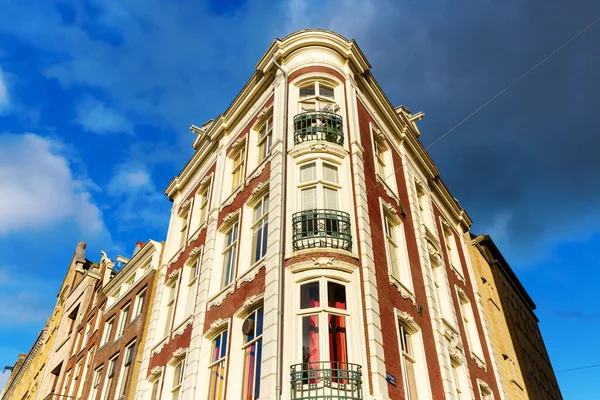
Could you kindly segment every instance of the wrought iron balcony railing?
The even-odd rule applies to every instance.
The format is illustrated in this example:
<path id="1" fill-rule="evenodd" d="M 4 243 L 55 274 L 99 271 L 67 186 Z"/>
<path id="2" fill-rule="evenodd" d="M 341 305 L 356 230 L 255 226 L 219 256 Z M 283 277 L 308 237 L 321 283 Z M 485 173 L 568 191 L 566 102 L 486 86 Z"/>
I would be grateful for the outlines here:
<path id="1" fill-rule="evenodd" d="M 321 111 L 309 112 L 299 114 L 294 117 L 294 143 L 297 144 L 308 141 L 326 141 L 342 145 L 344 141 L 343 130 L 343 124 L 342 117 L 334 113 Z"/>
<path id="2" fill-rule="evenodd" d="M 314 248 L 337 248 L 345 250 L 351 250 L 352 244 L 352 240 L 350 228 L 350 215 L 345 212 L 335 210 L 321 209 L 315 209 L 294 213 L 292 217 L 293 233 L 293 246 L 294 250 L 300 250 Z"/>
<path id="3" fill-rule="evenodd" d="M 291 396 L 292 400 L 316 400 L 320 399 L 335 400 L 341 399 L 358 400 L 363 400 L 362 387 L 362 367 L 356 364 L 332 361 L 334 362 L 313 362 L 291 365 Z"/>

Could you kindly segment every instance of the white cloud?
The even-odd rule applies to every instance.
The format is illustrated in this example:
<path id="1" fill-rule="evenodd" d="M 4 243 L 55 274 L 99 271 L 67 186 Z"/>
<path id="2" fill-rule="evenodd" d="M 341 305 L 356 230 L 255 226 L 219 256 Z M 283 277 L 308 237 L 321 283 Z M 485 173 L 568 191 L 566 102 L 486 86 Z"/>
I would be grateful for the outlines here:
<path id="1" fill-rule="evenodd" d="M 3 389 L 8 381 L 8 380 L 10 376 L 10 371 L 8 371 L 4 372 L 0 371 L 0 391 L 1 393 Z"/>
<path id="2" fill-rule="evenodd" d="M 10 104 L 10 102 L 6 83 L 5 82 L 2 69 L 0 67 L 0 115 L 5 111 L 7 110 Z"/>
<path id="3" fill-rule="evenodd" d="M 165 195 L 157 189 L 151 178 L 150 173 L 144 164 L 133 161 L 126 161 L 115 168 L 114 174 L 107 187 L 107 192 L 115 200 L 117 219 L 126 223 L 118 225 L 120 229 L 127 229 L 136 228 L 141 226 L 166 228 L 169 215 L 168 209 L 170 204 Z"/>
<path id="4" fill-rule="evenodd" d="M 0 135 L 0 236 L 29 229 L 39 229 L 63 222 L 75 222 L 83 233 L 95 235 L 106 232 L 101 211 L 92 200 L 88 185 L 74 177 L 68 161 L 61 153 L 61 145 L 53 140 L 29 133 L 20 135 L 4 133 Z"/>
<path id="5" fill-rule="evenodd" d="M 111 108 L 107 107 L 106 103 L 102 102 L 91 96 L 87 96 L 76 106 L 76 115 L 74 122 L 82 126 L 86 131 L 96 133 L 132 133 L 132 127 L 130 122 Z"/>

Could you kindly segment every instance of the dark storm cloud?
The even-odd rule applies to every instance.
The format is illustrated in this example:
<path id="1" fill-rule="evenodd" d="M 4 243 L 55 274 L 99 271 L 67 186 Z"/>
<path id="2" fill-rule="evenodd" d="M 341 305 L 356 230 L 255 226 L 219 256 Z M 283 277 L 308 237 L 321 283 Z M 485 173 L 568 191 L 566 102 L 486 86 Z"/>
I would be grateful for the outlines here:
<path id="1" fill-rule="evenodd" d="M 600 200 L 600 128 L 600 74 L 600 23 L 598 23 L 432 148 L 430 152 L 442 172 L 443 179 L 475 221 L 474 231 L 492 229 L 503 219 L 506 237 L 499 239 L 522 252 L 528 247 L 531 252 L 576 231 L 593 232 L 600 215 L 598 207 Z M 570 2 L 524 1 L 492 2 L 455 4 L 405 4 L 378 15 L 371 29 L 354 35 L 373 65 L 373 72 L 394 105 L 404 104 L 413 111 L 425 111 L 426 117 L 420 124 L 423 143 L 427 145 L 445 132 L 573 36 L 600 15 L 600 3 L 589 1 Z"/>

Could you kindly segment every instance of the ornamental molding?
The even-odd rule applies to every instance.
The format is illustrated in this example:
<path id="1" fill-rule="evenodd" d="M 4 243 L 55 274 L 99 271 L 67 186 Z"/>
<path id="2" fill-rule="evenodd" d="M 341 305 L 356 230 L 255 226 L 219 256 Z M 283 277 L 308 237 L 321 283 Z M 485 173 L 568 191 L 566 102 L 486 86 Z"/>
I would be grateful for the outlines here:
<path id="1" fill-rule="evenodd" d="M 463 298 L 468 300 L 468 297 L 463 289 L 457 286 L 456 285 L 456 289 L 457 291 L 459 296 Z"/>
<path id="2" fill-rule="evenodd" d="M 257 115 L 257 120 L 259 120 L 265 116 L 270 110 L 272 108 L 272 104 L 265 106 Z"/>
<path id="3" fill-rule="evenodd" d="M 452 267 L 452 270 L 456 276 L 458 280 L 464 284 L 466 284 L 466 279 L 458 272 L 456 268 Z"/>
<path id="4" fill-rule="evenodd" d="M 168 264 L 170 265 L 176 262 L 183 253 L 185 249 L 185 246 L 182 246 L 177 252 L 171 259 Z"/>
<path id="5" fill-rule="evenodd" d="M 192 324 L 194 319 L 194 315 L 191 315 L 181 323 L 174 329 L 173 333 L 173 337 L 180 336 L 182 335 L 187 327 Z"/>
<path id="6" fill-rule="evenodd" d="M 400 205 L 400 201 L 398 197 L 394 194 L 385 181 L 381 176 L 377 175 L 377 181 L 383 188 L 388 197 L 392 199 L 399 205 Z"/>
<path id="7" fill-rule="evenodd" d="M 334 143 L 328 142 L 304 142 L 303 144 L 297 145 L 290 151 L 290 155 L 294 158 L 296 158 L 303 155 L 315 153 L 325 153 L 330 154 L 336 156 L 341 159 L 344 159 L 347 153 L 342 146 Z"/>
<path id="8" fill-rule="evenodd" d="M 226 327 L 229 323 L 229 318 L 225 319 L 221 318 L 219 318 L 214 321 L 211 324 L 204 336 L 208 338 L 210 338 L 215 335 Z"/>
<path id="9" fill-rule="evenodd" d="M 371 125 L 373 133 L 381 140 L 383 140 L 385 143 L 386 139 L 385 134 L 383 133 L 381 129 L 380 129 L 375 125 L 373 124 Z"/>
<path id="10" fill-rule="evenodd" d="M 223 217 L 222 223 L 226 224 L 227 223 L 234 218 L 234 216 L 238 214 L 238 211 L 234 211 L 234 212 L 229 213 Z"/>
<path id="11" fill-rule="evenodd" d="M 184 358 L 187 352 L 187 348 L 179 348 L 173 352 L 172 355 L 171 359 L 169 362 L 170 365 L 172 365 Z"/>
<path id="12" fill-rule="evenodd" d="M 101 259 L 100 264 L 104 263 L 106 264 L 108 268 L 110 268 L 114 267 L 115 264 L 114 263 L 107 255 L 105 251 L 101 250 L 100 251 L 101 255 Z"/>
<path id="13" fill-rule="evenodd" d="M 332 257 L 319 257 L 317 258 L 312 258 L 313 264 L 316 267 L 332 267 L 335 259 Z"/>
<path id="14" fill-rule="evenodd" d="M 189 263 L 195 259 L 198 255 L 200 255 L 203 249 L 203 245 L 195 247 L 189 252 L 188 264 Z"/>
<path id="15" fill-rule="evenodd" d="M 480 379 L 477 379 L 478 385 L 485 391 L 490 391 L 488 392 L 492 393 L 492 390 L 488 384 Z"/>
<path id="16" fill-rule="evenodd" d="M 202 187 L 206 185 L 208 183 L 212 176 L 212 174 L 206 176 L 199 182 L 199 186 Z"/>
<path id="17" fill-rule="evenodd" d="M 266 183 L 264 182 L 260 182 L 254 187 L 251 193 L 252 196 L 254 196 L 262 190 L 266 185 Z"/>
<path id="18" fill-rule="evenodd" d="M 452 233 L 452 228 L 448 222 L 444 220 L 442 220 L 442 225 L 445 231 L 451 233 Z"/>
<path id="19" fill-rule="evenodd" d="M 247 311 L 253 308 L 261 302 L 263 301 L 264 295 L 265 294 L 262 294 L 258 295 L 254 295 L 250 296 L 244 301 L 243 306 L 243 310 Z"/>
<path id="20" fill-rule="evenodd" d="M 384 201 L 383 200 L 383 204 L 386 210 L 391 214 L 395 216 L 397 215 L 397 209 L 389 203 Z"/>
<path id="21" fill-rule="evenodd" d="M 180 269 L 178 269 L 169 274 L 169 275 L 167 279 L 167 284 L 171 284 L 172 283 L 178 278 L 180 273 Z"/>
<path id="22" fill-rule="evenodd" d="M 427 243 L 428 252 L 430 260 L 434 267 L 438 267 L 442 265 L 443 261 L 442 255 L 438 249 L 428 240 Z"/>
<path id="23" fill-rule="evenodd" d="M 196 240 L 199 236 L 201 232 L 206 225 L 206 223 L 203 223 L 194 233 L 188 240 L 187 243 L 189 244 Z"/>
<path id="24" fill-rule="evenodd" d="M 416 306 L 416 301 L 415 296 L 406 289 L 398 279 L 391 275 L 389 275 L 390 283 L 398 289 L 398 291 L 403 299 L 407 300 L 411 300 L 414 306 L 415 304 Z"/>
<path id="25" fill-rule="evenodd" d="M 471 351 L 470 353 L 471 359 L 473 359 L 479 368 L 486 370 L 486 366 L 485 362 L 480 359 L 476 354 Z"/>
<path id="26" fill-rule="evenodd" d="M 234 288 L 234 285 L 229 285 L 228 287 L 212 299 L 207 305 L 207 310 L 215 306 L 220 306 L 228 295 L 233 292 Z"/>
<path id="27" fill-rule="evenodd" d="M 252 282 L 258 274 L 260 269 L 266 266 L 264 262 L 262 262 L 256 266 L 255 267 L 250 269 L 247 273 L 240 277 L 237 281 L 237 285 L 238 289 L 242 284 Z"/>
<path id="28" fill-rule="evenodd" d="M 164 367 L 160 366 L 155 366 L 150 370 L 150 374 L 148 378 L 149 380 L 153 380 L 157 378 L 162 375 Z"/>
<path id="29" fill-rule="evenodd" d="M 396 310 L 397 317 L 407 324 L 414 328 L 414 329 L 418 329 L 418 325 L 416 324 L 414 319 L 411 315 L 404 311 Z"/>
<path id="30" fill-rule="evenodd" d="M 230 196 L 226 201 L 226 202 L 222 204 L 219 208 L 219 212 L 220 212 L 225 208 L 231 205 L 234 201 L 238 194 L 241 193 L 244 187 L 243 183 L 238 186 L 238 187 Z"/>
<path id="31" fill-rule="evenodd" d="M 257 179 L 255 178 L 261 177 L 260 176 L 266 167 L 270 162 L 273 156 L 272 153 L 271 155 L 264 159 L 262 163 L 255 170 L 250 177 L 246 178 L 245 183 L 246 186 L 248 186 L 252 180 Z"/>
<path id="32" fill-rule="evenodd" d="M 152 354 L 159 354 L 166 345 L 168 341 L 168 336 L 167 336 L 152 350 Z"/>
<path id="33" fill-rule="evenodd" d="M 424 185 L 421 181 L 417 181 L 415 184 L 417 191 L 418 194 L 425 194 L 425 190 Z"/>
<path id="34" fill-rule="evenodd" d="M 232 143 L 231 148 L 233 150 L 240 146 L 244 141 L 245 143 L 246 137 L 244 136 L 237 139 Z"/>
<path id="35" fill-rule="evenodd" d="M 179 207 L 178 215 L 180 216 L 186 211 L 190 208 L 192 200 L 193 199 L 189 198 Z"/>

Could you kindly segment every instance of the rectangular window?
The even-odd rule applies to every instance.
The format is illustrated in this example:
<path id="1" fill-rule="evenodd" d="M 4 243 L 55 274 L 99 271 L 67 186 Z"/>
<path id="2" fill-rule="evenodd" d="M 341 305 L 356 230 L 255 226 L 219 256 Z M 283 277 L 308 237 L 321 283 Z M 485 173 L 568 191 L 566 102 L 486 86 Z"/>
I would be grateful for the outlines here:
<path id="1" fill-rule="evenodd" d="M 405 325 L 399 321 L 401 360 L 406 399 L 409 400 L 417 400 L 418 398 L 415 369 L 416 361 L 413 350 L 412 336 Z"/>
<path id="2" fill-rule="evenodd" d="M 386 178 L 386 168 L 387 170 L 386 161 L 386 154 L 387 148 L 385 144 L 380 140 L 378 138 L 374 138 L 374 146 L 376 163 L 376 171 L 379 176 L 385 180 Z"/>
<path id="3" fill-rule="evenodd" d="M 105 323 L 104 331 L 103 334 L 102 345 L 108 343 L 111 339 L 114 322 L 115 317 L 112 317 L 110 320 Z"/>
<path id="4" fill-rule="evenodd" d="M 78 383 L 80 379 L 80 375 L 82 362 L 81 360 L 80 362 L 76 364 L 75 369 L 73 376 L 73 380 L 70 386 L 67 396 L 68 396 L 72 397 L 74 393 Z"/>
<path id="5" fill-rule="evenodd" d="M 165 322 L 164 332 L 164 336 L 166 336 L 170 333 L 172 321 L 173 321 L 176 293 L 176 282 L 174 282 L 169 286 L 167 286 L 168 293 L 167 306 L 167 314 Z"/>
<path id="6" fill-rule="evenodd" d="M 109 366 L 107 372 L 107 377 L 104 386 L 102 396 L 102 400 L 108 400 L 109 398 L 110 391 L 117 367 L 118 355 L 109 360 Z"/>
<path id="7" fill-rule="evenodd" d="M 459 300 L 461 304 L 461 312 L 464 329 L 467 335 L 467 341 L 469 345 L 471 352 L 478 357 L 479 357 L 482 362 L 484 360 L 483 353 L 479 336 L 475 322 L 473 310 L 471 304 L 469 300 L 463 293 L 459 292 Z"/>
<path id="8" fill-rule="evenodd" d="M 223 252 L 223 258 L 224 262 L 223 266 L 222 281 L 221 287 L 223 288 L 228 286 L 233 280 L 235 272 L 236 264 L 237 253 L 238 233 L 238 222 L 235 222 L 228 230 L 225 236 L 225 248 Z"/>
<path id="9" fill-rule="evenodd" d="M 211 363 L 209 367 L 210 374 L 208 400 L 224 400 L 224 385 L 226 377 L 225 365 L 226 365 L 228 333 L 228 331 L 222 331 L 213 341 Z"/>
<path id="10" fill-rule="evenodd" d="M 468 400 L 467 390 L 467 386 L 466 377 L 463 364 L 459 364 L 452 360 L 451 361 L 453 377 L 456 399 L 459 400 Z"/>
<path id="11" fill-rule="evenodd" d="M 440 312 L 442 318 L 453 325 L 454 325 L 453 320 L 454 322 L 452 307 L 452 301 L 450 296 L 448 292 L 448 286 L 446 276 L 444 270 L 441 266 L 434 266 L 433 270 L 435 290 Z"/>
<path id="12" fill-rule="evenodd" d="M 260 381 L 261 373 L 262 351 L 263 315 L 263 308 L 261 307 L 253 312 L 247 319 L 244 326 L 249 327 L 244 334 L 244 343 L 243 347 L 244 357 L 244 367 L 242 376 L 243 400 L 257 400 L 260 396 Z"/>
<path id="13" fill-rule="evenodd" d="M 388 257 L 388 265 L 391 277 L 397 282 L 401 284 L 406 289 L 412 292 L 413 288 L 410 266 L 408 259 L 408 253 L 405 239 L 404 226 L 397 220 L 393 218 L 391 214 L 384 213 L 384 232 L 386 244 L 386 249 Z"/>
<path id="14" fill-rule="evenodd" d="M 179 400 L 181 392 L 181 387 L 183 382 L 184 374 L 184 365 L 185 359 L 183 359 L 177 363 L 174 368 L 173 382 L 173 386 L 171 392 L 172 396 L 172 400 Z"/>
<path id="15" fill-rule="evenodd" d="M 92 366 L 94 355 L 95 348 L 93 346 L 87 354 L 86 357 L 85 365 L 82 374 L 83 379 L 82 379 L 80 384 L 77 390 L 76 398 L 79 399 L 81 396 L 83 392 L 83 388 L 85 384 L 87 378 L 87 374 L 90 369 Z M 91 396 L 89 400 L 94 400 Z"/>
<path id="16" fill-rule="evenodd" d="M 87 322 L 86 327 L 83 342 L 82 347 L 85 348 L 90 338 L 92 332 L 92 328 L 93 320 L 91 319 Z"/>
<path id="17" fill-rule="evenodd" d="M 232 190 L 237 189 L 242 182 L 244 178 L 245 149 L 243 144 L 240 149 L 234 153 L 231 157 L 233 162 L 232 167 Z"/>
<path id="18" fill-rule="evenodd" d="M 300 112 L 320 111 L 329 112 L 334 112 L 336 108 L 334 97 L 334 89 L 320 82 L 314 82 L 306 86 L 299 88 L 299 100 Z"/>
<path id="19" fill-rule="evenodd" d="M 187 287 L 187 300 L 185 312 L 185 315 L 188 316 L 193 314 L 195 309 L 196 295 L 197 282 L 197 278 L 199 273 L 201 256 L 200 255 L 193 263 L 189 268 L 189 277 Z"/>
<path id="20" fill-rule="evenodd" d="M 456 238 L 453 232 L 449 229 L 445 229 L 444 236 L 447 253 L 452 267 L 454 269 L 462 275 L 463 274 L 463 270 L 461 265 L 460 258 L 458 251 Z"/>
<path id="21" fill-rule="evenodd" d="M 479 388 L 482 400 L 493 400 L 494 398 L 493 393 L 489 386 L 486 384 L 482 382 L 479 383 Z M 546 388 L 544 385 L 544 390 L 546 390 Z"/>
<path id="22" fill-rule="evenodd" d="M 139 293 L 137 294 L 135 302 L 135 311 L 132 317 L 132 319 L 134 319 L 138 316 L 142 314 L 145 296 L 145 289 Z"/>
<path id="23" fill-rule="evenodd" d="M 431 211 L 430 207 L 429 198 L 420 184 L 416 183 L 416 187 L 418 206 L 418 215 L 422 224 L 423 224 L 431 230 L 432 222 Z"/>
<path id="24" fill-rule="evenodd" d="M 152 390 L 150 400 L 159 400 L 159 393 L 160 381 L 161 383 L 160 377 L 154 381 L 152 385 Z"/>
<path id="25" fill-rule="evenodd" d="M 181 215 L 180 241 L 179 245 L 179 249 L 185 245 L 187 237 L 188 223 L 188 219 L 189 213 L 187 210 L 185 213 Z"/>
<path id="26" fill-rule="evenodd" d="M 117 398 L 124 396 L 127 388 L 129 376 L 129 372 L 134 358 L 135 348 L 135 343 L 131 343 L 126 349 L 124 361 L 119 381 L 119 386 L 117 390 L 118 396 Z"/>
<path id="27" fill-rule="evenodd" d="M 199 197 L 199 224 L 202 225 L 206 220 L 208 213 L 210 197 L 210 181 L 200 189 L 198 193 Z"/>
<path id="28" fill-rule="evenodd" d="M 123 308 L 122 308 L 120 313 L 117 334 L 116 338 L 120 338 L 124 333 L 125 327 L 127 326 L 129 311 L 129 305 L 128 305 Z"/>
<path id="29" fill-rule="evenodd" d="M 92 382 L 92 386 L 90 394 L 90 400 L 95 400 L 98 392 L 98 388 L 100 384 L 102 373 L 103 366 L 101 364 L 95 371 L 94 369 L 94 374 Z"/>
<path id="30" fill-rule="evenodd" d="M 66 396 L 68 392 L 68 389 L 70 381 L 71 375 L 71 370 L 67 371 L 63 386 L 61 393 L 62 396 Z"/>
<path id="31" fill-rule="evenodd" d="M 253 252 L 253 262 L 257 262 L 266 255 L 268 235 L 268 215 L 269 199 L 268 194 L 262 197 L 254 208 L 253 217 L 253 223 L 252 227 L 253 233 L 253 242 L 252 246 Z"/>
<path id="32" fill-rule="evenodd" d="M 313 161 L 312 163 L 305 164 L 300 167 L 300 183 L 303 183 L 312 181 L 316 180 L 316 165 Z"/>
<path id="33" fill-rule="evenodd" d="M 272 143 L 273 120 L 272 117 L 267 120 L 265 124 L 260 128 L 258 136 L 258 159 L 259 163 L 263 161 L 269 154 Z"/>

